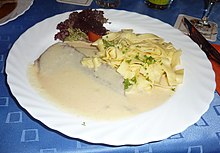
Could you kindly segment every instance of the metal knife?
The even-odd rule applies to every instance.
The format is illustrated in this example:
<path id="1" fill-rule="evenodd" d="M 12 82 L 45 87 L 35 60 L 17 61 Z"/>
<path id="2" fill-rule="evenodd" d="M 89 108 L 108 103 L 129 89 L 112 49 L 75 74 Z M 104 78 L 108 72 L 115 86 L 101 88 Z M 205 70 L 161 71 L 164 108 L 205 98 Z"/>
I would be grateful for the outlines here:
<path id="1" fill-rule="evenodd" d="M 212 59 L 218 63 L 219 65 L 220 63 L 220 53 L 209 43 L 195 27 L 191 24 L 189 20 L 187 20 L 184 16 L 183 18 L 183 22 L 185 26 L 189 32 L 189 36 L 194 42 L 198 44 L 201 49 L 206 53 L 207 57 Z"/>

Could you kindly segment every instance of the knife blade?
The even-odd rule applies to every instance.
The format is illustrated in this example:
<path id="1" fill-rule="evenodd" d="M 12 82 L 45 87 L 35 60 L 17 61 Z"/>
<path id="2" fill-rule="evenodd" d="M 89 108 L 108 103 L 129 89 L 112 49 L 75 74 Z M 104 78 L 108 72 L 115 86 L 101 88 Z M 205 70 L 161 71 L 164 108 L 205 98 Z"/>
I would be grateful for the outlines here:
<path id="1" fill-rule="evenodd" d="M 189 32 L 189 37 L 196 43 L 197 43 L 200 48 L 206 53 L 207 57 L 212 59 L 218 63 L 219 65 L 220 63 L 220 53 L 209 43 L 195 27 L 191 24 L 189 20 L 184 17 L 183 18 L 183 22 L 185 26 Z"/>

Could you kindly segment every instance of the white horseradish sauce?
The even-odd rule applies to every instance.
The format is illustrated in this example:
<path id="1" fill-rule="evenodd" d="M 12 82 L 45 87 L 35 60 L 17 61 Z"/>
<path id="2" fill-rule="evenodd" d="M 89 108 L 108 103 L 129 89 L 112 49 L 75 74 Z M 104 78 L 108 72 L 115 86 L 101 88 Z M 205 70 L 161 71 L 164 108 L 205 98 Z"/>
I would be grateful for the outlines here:
<path id="1" fill-rule="evenodd" d="M 98 120 L 116 120 L 131 117 L 150 110 L 160 105 L 170 98 L 173 92 L 169 90 L 158 88 L 153 89 L 151 93 L 130 94 L 125 96 L 118 91 L 123 89 L 114 90 L 111 86 L 120 81 L 117 77 L 112 77 L 107 84 L 99 81 L 99 78 L 95 78 L 91 73 L 93 71 L 85 72 L 80 62 L 80 55 L 76 55 L 72 52 L 76 52 L 73 48 L 65 46 L 58 44 L 51 47 L 44 53 L 41 55 L 40 59 L 37 64 L 30 66 L 29 73 L 29 78 L 31 83 L 38 92 L 50 102 L 58 107 L 63 111 L 93 119 Z"/>

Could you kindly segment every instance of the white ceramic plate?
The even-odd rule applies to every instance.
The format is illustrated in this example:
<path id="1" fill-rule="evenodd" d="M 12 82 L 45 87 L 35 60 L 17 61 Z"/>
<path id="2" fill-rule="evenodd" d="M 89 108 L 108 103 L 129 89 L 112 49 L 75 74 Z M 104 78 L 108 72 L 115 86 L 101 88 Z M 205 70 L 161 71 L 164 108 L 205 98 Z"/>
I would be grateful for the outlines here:
<path id="1" fill-rule="evenodd" d="M 32 5 L 34 0 L 18 0 L 17 3 L 17 5 L 15 9 L 9 14 L 1 19 L 0 20 L 0 25 L 3 25 L 9 22 L 10 21 L 11 21 L 15 19 L 26 12 L 31 6 Z"/>
<path id="2" fill-rule="evenodd" d="M 185 71 L 184 84 L 178 87 L 176 92 L 172 98 L 164 104 L 157 108 L 129 119 L 115 122 L 99 122 L 90 120 L 80 117 L 71 115 L 61 111 L 40 96 L 30 85 L 27 76 L 27 71 L 28 65 L 34 61 L 46 48 L 54 43 L 54 35 L 56 32 L 56 25 L 67 18 L 70 12 L 54 16 L 39 23 L 29 29 L 16 41 L 8 55 L 6 66 L 7 80 L 13 94 L 17 99 L 21 106 L 25 109 L 35 118 L 39 120 L 47 126 L 71 137 L 78 138 L 94 143 L 101 143 L 113 145 L 140 144 L 164 139 L 174 134 L 181 132 L 191 125 L 198 121 L 201 116 L 207 111 L 214 96 L 215 84 L 213 71 L 211 65 L 206 56 L 197 45 L 179 31 L 169 25 L 157 20 L 144 15 L 130 12 L 114 10 L 105 10 L 105 16 L 113 23 L 105 26 L 112 31 L 118 31 L 123 28 L 132 28 L 137 33 L 143 33 L 150 32 L 158 35 L 168 41 L 172 42 L 176 48 L 181 48 L 183 52 L 181 59 Z"/>

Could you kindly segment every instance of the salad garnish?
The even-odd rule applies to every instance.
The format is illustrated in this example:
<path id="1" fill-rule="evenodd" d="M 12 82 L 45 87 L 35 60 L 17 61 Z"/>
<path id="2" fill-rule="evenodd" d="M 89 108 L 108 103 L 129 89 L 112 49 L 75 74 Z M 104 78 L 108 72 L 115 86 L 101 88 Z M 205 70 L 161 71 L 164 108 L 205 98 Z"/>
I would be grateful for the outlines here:
<path id="1" fill-rule="evenodd" d="M 59 32 L 55 34 L 55 40 L 68 41 L 78 41 L 76 40 L 83 41 L 91 41 L 93 42 L 100 38 L 102 36 L 106 34 L 108 30 L 102 25 L 105 23 L 107 23 L 108 20 L 103 16 L 104 12 L 99 10 L 98 10 L 87 9 L 80 12 L 72 12 L 69 16 L 69 18 L 64 21 L 60 22 L 57 26 L 57 30 L 59 30 Z"/>

